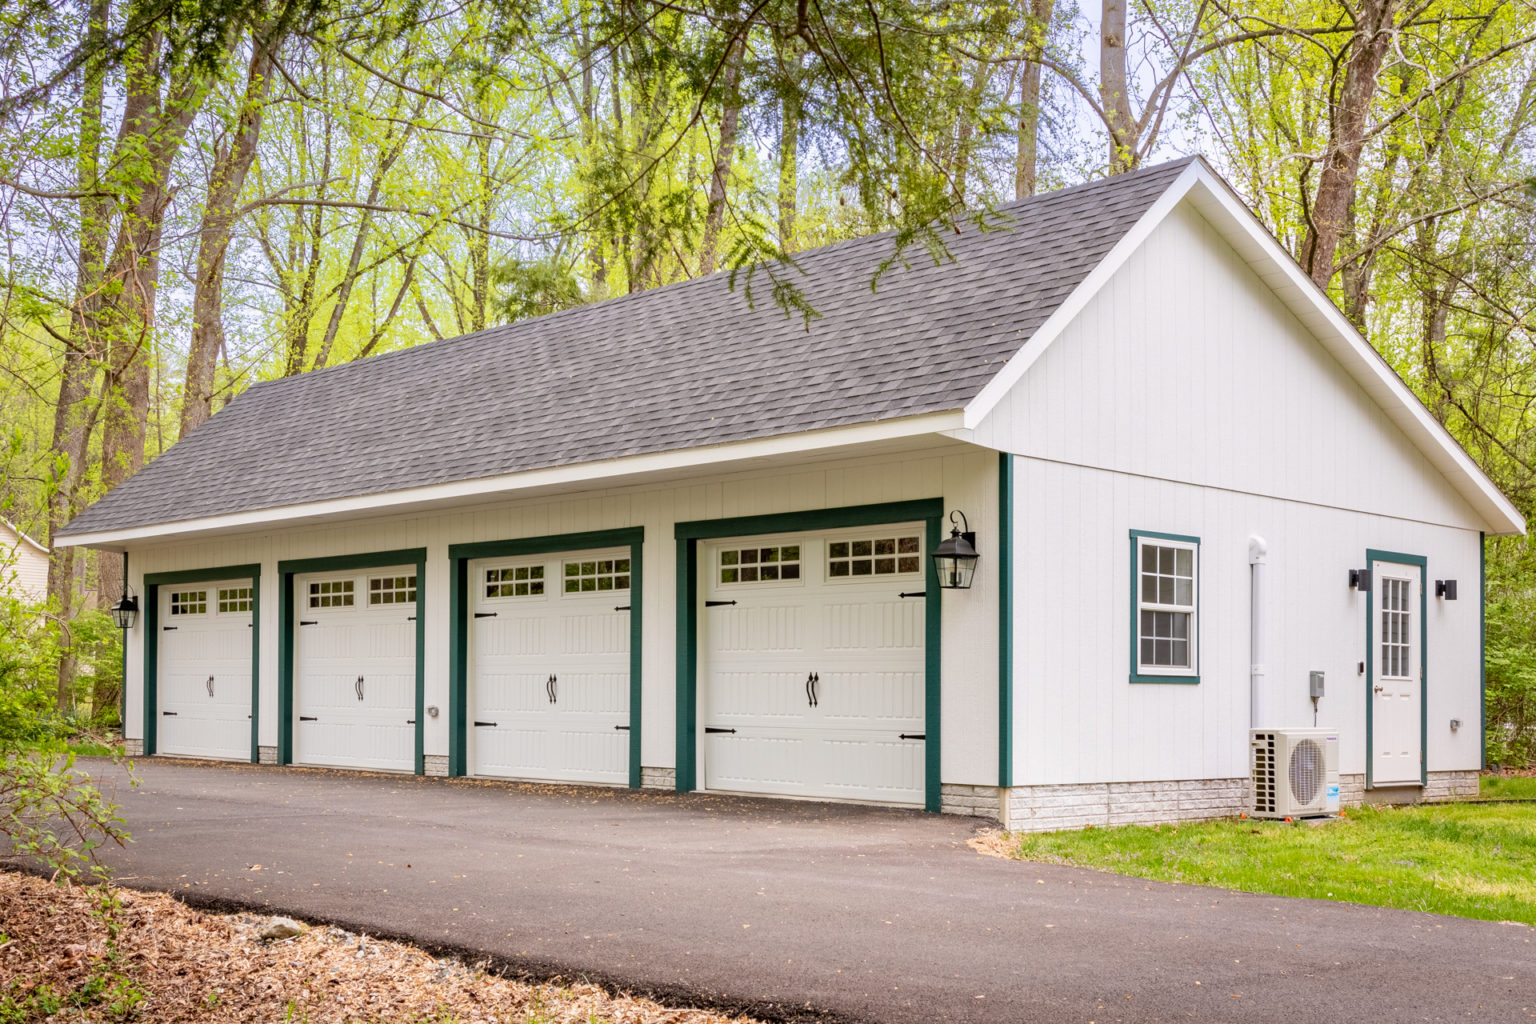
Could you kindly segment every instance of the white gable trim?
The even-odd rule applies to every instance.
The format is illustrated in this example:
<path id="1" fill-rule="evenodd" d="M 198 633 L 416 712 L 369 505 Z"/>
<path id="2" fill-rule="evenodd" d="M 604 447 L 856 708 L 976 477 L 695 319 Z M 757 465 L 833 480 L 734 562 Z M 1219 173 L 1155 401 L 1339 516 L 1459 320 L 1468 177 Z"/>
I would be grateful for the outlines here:
<path id="1" fill-rule="evenodd" d="M 399 511 L 511 494 L 539 488 L 585 484 L 605 485 L 617 478 L 711 466 L 741 460 L 837 448 L 952 431 L 961 425 L 960 410 L 802 433 L 606 460 L 400 490 L 290 505 L 132 528 L 59 536 L 57 547 L 119 547 L 130 542 L 151 541 L 185 534 L 279 526 L 310 520 L 351 514 Z"/>
<path id="2" fill-rule="evenodd" d="M 1314 283 L 1217 174 L 1199 159 L 1189 166 L 1031 338 L 964 409 L 964 430 L 978 426 L 1067 326 L 1177 205 L 1188 199 L 1286 305 L 1485 521 L 1492 535 L 1524 534 L 1527 523 L 1519 512 L 1379 354 Z"/>
<path id="3" fill-rule="evenodd" d="M 18 529 L 7 520 L 0 520 L 0 525 L 16 536 L 19 543 L 24 543 L 34 548 L 41 554 L 46 557 L 49 553 L 48 549 L 43 545 Z"/>

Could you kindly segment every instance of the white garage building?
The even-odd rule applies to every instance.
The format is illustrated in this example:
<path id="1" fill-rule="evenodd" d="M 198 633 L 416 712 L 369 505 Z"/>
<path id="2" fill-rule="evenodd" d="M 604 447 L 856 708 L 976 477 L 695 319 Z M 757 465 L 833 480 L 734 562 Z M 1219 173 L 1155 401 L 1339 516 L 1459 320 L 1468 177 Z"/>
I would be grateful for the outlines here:
<path id="1" fill-rule="evenodd" d="M 869 286 L 891 238 L 862 239 L 803 254 L 790 274 L 820 317 L 787 319 L 767 299 L 769 270 L 736 282 L 722 274 L 255 387 L 75 520 L 58 542 L 123 551 L 144 613 L 129 634 L 128 738 L 147 754 L 851 800 L 992 814 L 1019 828 L 1235 814 L 1247 798 L 1250 726 L 1336 728 L 1345 800 L 1433 797 L 1473 786 L 1481 760 L 1481 538 L 1524 530 L 1518 513 L 1203 162 L 1190 159 L 1005 206 L 997 230 L 963 232 L 942 265 L 916 255 Z M 969 589 L 942 588 L 931 559 L 955 511 L 967 520 L 981 558 Z M 1327 680 L 1314 710 L 1309 673 Z"/>

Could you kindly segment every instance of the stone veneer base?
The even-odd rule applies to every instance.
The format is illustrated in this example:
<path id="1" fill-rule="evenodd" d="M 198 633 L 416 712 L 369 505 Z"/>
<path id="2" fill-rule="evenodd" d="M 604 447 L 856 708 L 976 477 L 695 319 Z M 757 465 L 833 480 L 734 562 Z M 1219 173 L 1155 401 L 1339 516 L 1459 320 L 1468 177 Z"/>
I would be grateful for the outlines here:
<path id="1" fill-rule="evenodd" d="M 423 759 L 424 763 L 424 775 L 434 777 L 447 777 L 449 773 L 449 760 L 447 755 L 425 755 Z"/>
<path id="2" fill-rule="evenodd" d="M 675 768 L 641 767 L 641 789 L 674 791 L 676 787 L 676 772 Z"/>

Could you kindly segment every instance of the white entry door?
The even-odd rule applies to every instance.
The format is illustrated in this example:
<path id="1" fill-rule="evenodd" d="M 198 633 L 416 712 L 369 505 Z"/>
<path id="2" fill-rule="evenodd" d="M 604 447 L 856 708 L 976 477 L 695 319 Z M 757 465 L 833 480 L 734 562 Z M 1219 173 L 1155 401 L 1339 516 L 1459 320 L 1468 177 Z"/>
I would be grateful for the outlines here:
<path id="1" fill-rule="evenodd" d="M 417 577 L 414 565 L 388 568 L 295 576 L 294 585 L 294 763 L 407 771 L 415 769 L 415 733 Z"/>
<path id="2" fill-rule="evenodd" d="M 1373 635 L 1372 780 L 1374 785 L 1422 784 L 1422 684 L 1421 603 L 1422 571 L 1419 566 L 1377 561 L 1372 564 L 1375 588 Z"/>
<path id="3" fill-rule="evenodd" d="M 249 761 L 251 754 L 251 722 L 253 603 L 251 579 L 178 585 L 162 585 L 159 589 L 157 656 L 157 752 L 161 754 Z"/>
<path id="4" fill-rule="evenodd" d="M 911 804 L 924 800 L 925 567 L 921 524 L 734 540 L 700 546 L 701 726 L 705 789 Z"/>
<path id="5" fill-rule="evenodd" d="M 629 729 L 631 564 L 628 548 L 475 561 L 469 565 L 471 596 L 468 756 L 471 774 L 488 777 L 621 784 L 628 782 Z"/>

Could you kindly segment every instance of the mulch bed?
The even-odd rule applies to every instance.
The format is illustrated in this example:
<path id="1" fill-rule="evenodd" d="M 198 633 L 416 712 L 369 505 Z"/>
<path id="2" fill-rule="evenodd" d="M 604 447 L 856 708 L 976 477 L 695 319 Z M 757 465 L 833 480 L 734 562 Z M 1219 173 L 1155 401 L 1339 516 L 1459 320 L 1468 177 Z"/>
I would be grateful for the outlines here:
<path id="1" fill-rule="evenodd" d="M 120 926 L 114 943 L 102 912 L 103 892 L 92 887 L 64 887 L 27 875 L 0 871 L 0 1022 L 133 1020 L 209 1024 L 258 1021 L 466 1024 L 592 1024 L 750 1024 L 746 1018 L 729 1018 L 702 1010 L 672 1009 L 584 984 L 529 984 L 485 973 L 454 959 L 441 959 L 410 945 L 378 940 L 330 927 L 308 927 L 295 937 L 270 942 L 258 936 L 273 919 L 251 914 L 218 915 L 194 910 L 167 895 L 111 889 L 120 905 L 111 915 Z"/>

